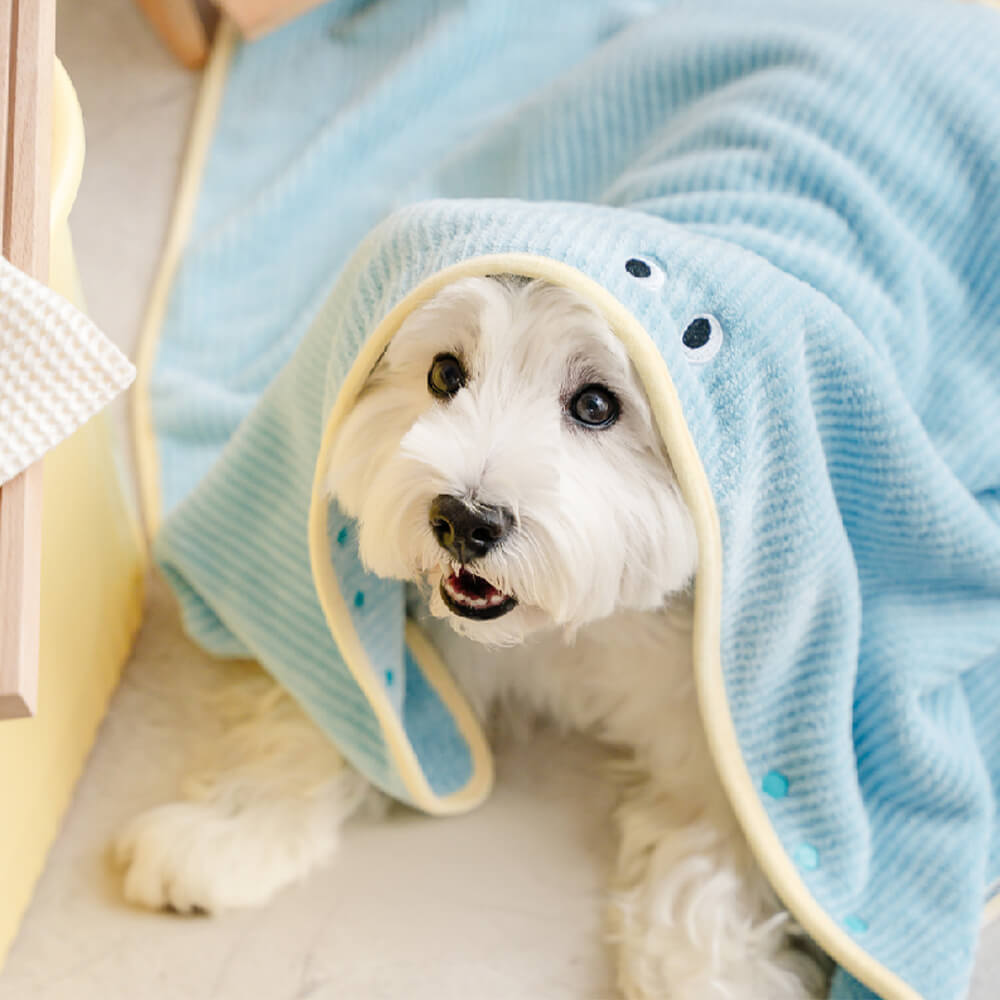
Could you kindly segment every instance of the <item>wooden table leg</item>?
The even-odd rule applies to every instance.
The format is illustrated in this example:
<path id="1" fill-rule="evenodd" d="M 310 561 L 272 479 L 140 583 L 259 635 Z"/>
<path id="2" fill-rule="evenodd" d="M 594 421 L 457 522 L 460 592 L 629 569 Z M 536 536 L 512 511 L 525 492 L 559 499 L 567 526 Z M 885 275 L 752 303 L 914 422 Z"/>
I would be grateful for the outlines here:
<path id="1" fill-rule="evenodd" d="M 43 282 L 48 272 L 49 182 L 51 152 L 51 99 L 54 68 L 55 0 L 0 0 L 0 32 L 5 31 L 8 40 L 0 57 L 0 217 L 3 254 L 12 264 Z M 38 462 L 0 488 L 0 719 L 34 714 L 37 691 L 41 538 L 42 465 Z"/>
<path id="2" fill-rule="evenodd" d="M 208 52 L 208 40 L 206 30 L 199 13 L 195 0 L 137 0 L 151 24 L 172 53 L 182 64 L 191 69 L 200 69 L 206 61 Z"/>

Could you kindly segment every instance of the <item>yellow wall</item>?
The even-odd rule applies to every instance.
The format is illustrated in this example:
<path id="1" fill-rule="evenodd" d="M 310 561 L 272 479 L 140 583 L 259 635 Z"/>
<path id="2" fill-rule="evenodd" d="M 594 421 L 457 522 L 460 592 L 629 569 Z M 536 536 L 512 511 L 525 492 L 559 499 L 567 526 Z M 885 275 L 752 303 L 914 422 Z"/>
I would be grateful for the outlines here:
<path id="1" fill-rule="evenodd" d="M 140 622 L 145 557 L 134 512 L 125 498 L 108 415 L 98 415 L 44 459 L 41 618 L 38 712 L 35 718 L 0 721 L 0 964 L 7 951 L 42 867 Z M 82 119 L 74 91 L 61 66 L 57 65 L 54 94 L 50 286 L 82 306 L 67 220 L 82 169 L 84 146 Z"/>

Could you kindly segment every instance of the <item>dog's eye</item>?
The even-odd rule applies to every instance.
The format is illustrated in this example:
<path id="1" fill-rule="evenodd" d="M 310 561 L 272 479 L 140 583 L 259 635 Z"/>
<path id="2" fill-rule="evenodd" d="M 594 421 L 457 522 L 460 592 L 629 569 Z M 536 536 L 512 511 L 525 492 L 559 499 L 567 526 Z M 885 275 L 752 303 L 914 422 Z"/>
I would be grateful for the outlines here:
<path id="1" fill-rule="evenodd" d="M 574 395 L 568 406 L 568 412 L 576 422 L 591 428 L 605 428 L 614 423 L 620 412 L 618 400 L 606 387 L 594 383 L 583 387 Z"/>
<path id="2" fill-rule="evenodd" d="M 690 362 L 701 364 L 710 361 L 718 354 L 723 342 L 723 332 L 718 320 L 713 316 L 706 314 L 697 316 L 689 322 L 682 336 L 682 344 Z"/>
<path id="3" fill-rule="evenodd" d="M 428 387 L 432 394 L 440 398 L 447 398 L 453 396 L 465 385 L 466 379 L 465 373 L 459 360 L 451 354 L 439 354 L 434 359 L 427 376 Z"/>
<path id="4" fill-rule="evenodd" d="M 628 259 L 625 263 L 625 270 L 632 277 L 640 280 L 644 287 L 651 290 L 658 289 L 663 285 L 665 277 L 663 270 L 655 260 L 647 256 L 640 257 L 636 256 Z"/>

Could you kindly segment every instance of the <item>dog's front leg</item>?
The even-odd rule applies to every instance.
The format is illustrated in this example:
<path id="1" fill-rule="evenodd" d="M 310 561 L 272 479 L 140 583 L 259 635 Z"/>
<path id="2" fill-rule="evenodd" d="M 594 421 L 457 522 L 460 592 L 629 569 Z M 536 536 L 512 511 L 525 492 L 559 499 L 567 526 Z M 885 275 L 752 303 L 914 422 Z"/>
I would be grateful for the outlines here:
<path id="1" fill-rule="evenodd" d="M 683 781 L 644 778 L 632 783 L 619 813 L 622 840 L 617 872 L 617 890 L 611 908 L 611 932 L 618 949 L 619 984 L 627 1000 L 814 1000 L 825 995 L 826 972 L 802 943 L 793 923 L 779 903 L 756 864 L 706 757 L 696 766 L 688 759 Z"/>
<path id="2" fill-rule="evenodd" d="M 185 780 L 180 801 L 159 806 L 135 817 L 115 840 L 115 855 L 125 870 L 124 893 L 129 901 L 152 908 L 168 908 L 180 912 L 206 912 L 264 904 L 278 891 L 329 859 L 336 845 L 342 822 L 373 794 L 370 785 L 345 763 L 323 733 L 307 718 L 287 694 L 268 680 L 265 687 L 227 693 L 226 715 L 235 717 L 213 749 L 210 766 Z"/>

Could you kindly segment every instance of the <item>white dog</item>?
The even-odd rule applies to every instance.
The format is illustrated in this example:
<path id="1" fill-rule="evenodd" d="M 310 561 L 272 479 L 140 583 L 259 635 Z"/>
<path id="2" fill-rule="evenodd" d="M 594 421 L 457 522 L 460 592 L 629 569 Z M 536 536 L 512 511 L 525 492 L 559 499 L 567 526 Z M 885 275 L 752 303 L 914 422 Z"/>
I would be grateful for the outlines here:
<path id="1" fill-rule="evenodd" d="M 691 584 L 697 557 L 694 529 L 637 377 L 622 346 L 597 311 L 569 289 L 503 276 L 458 280 L 408 317 L 380 360 L 339 435 L 329 468 L 329 493 L 359 522 L 361 558 L 372 572 L 426 586 L 435 623 L 431 635 L 482 718 L 511 705 L 626 749 L 628 780 L 620 815 L 621 846 L 610 913 L 621 987 L 629 998 L 668 1000 L 802 1000 L 822 996 L 825 972 L 757 869 L 713 769 L 698 714 L 691 665 Z M 189 790 L 189 800 L 155 809 L 135 819 L 117 841 L 129 900 L 188 912 L 258 904 L 331 856 L 340 823 L 368 798 L 366 786 L 285 694 L 254 679 L 254 712 L 225 738 L 215 773 Z"/>

